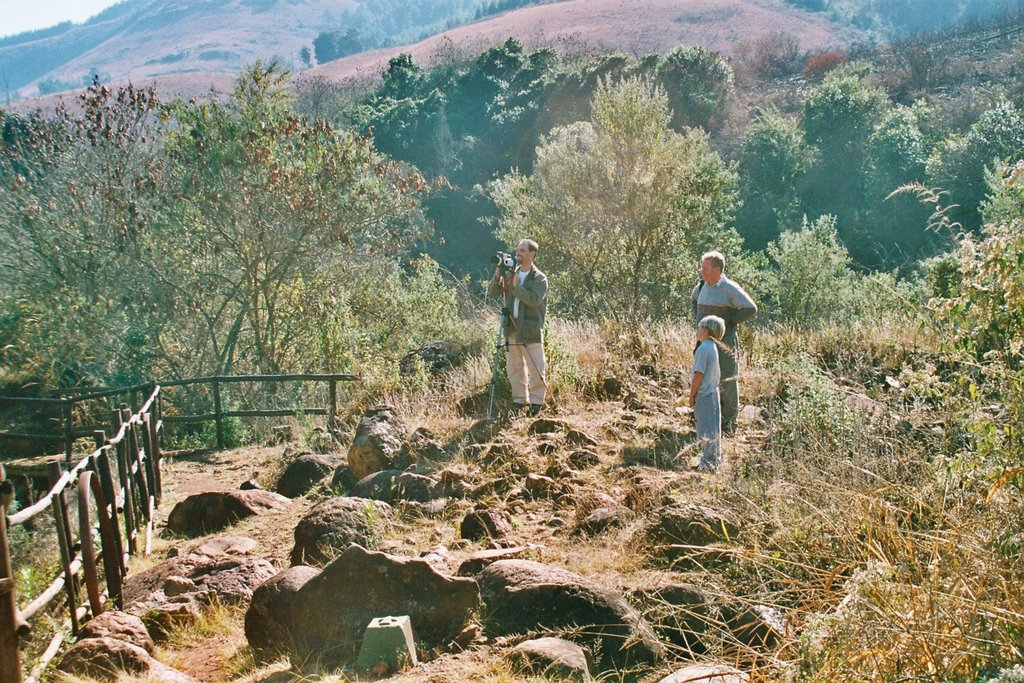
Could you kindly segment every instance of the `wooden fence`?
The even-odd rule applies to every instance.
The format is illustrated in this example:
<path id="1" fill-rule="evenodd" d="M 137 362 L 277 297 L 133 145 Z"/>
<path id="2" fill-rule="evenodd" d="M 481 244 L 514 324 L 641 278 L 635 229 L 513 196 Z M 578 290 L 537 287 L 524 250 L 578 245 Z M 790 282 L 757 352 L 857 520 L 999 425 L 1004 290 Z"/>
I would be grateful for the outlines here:
<path id="1" fill-rule="evenodd" d="M 164 421 L 168 424 L 208 422 L 213 420 L 216 424 L 216 444 L 219 449 L 225 448 L 224 420 L 230 418 L 276 417 L 291 416 L 298 414 L 327 416 L 329 424 L 337 414 L 338 402 L 337 388 L 339 382 L 358 381 L 357 375 L 332 373 L 328 374 L 235 375 L 231 376 L 213 376 L 169 381 L 160 383 L 163 388 L 181 387 L 199 385 L 210 385 L 212 392 L 212 411 L 200 414 L 180 415 L 164 414 Z M 221 388 L 227 384 L 250 383 L 279 383 L 292 381 L 305 382 L 326 382 L 328 386 L 328 405 L 324 407 L 305 407 L 280 409 L 224 410 Z"/>
<path id="2" fill-rule="evenodd" d="M 106 425 L 92 424 L 80 424 L 76 426 L 74 416 L 76 406 L 101 399 L 121 399 L 133 408 L 138 406 L 142 396 L 149 396 L 155 387 L 155 383 L 150 383 L 117 388 L 66 389 L 60 392 L 61 396 L 49 398 L 35 398 L 0 396 L 0 406 L 18 405 L 29 408 L 51 409 L 55 414 L 52 419 L 59 425 L 59 429 L 46 432 L 26 432 L 11 430 L 0 430 L 0 437 L 19 440 L 62 444 L 66 462 L 70 464 L 73 457 L 74 442 L 81 438 L 92 438 L 96 431 L 103 429 Z"/>
<path id="3" fill-rule="evenodd" d="M 67 617 L 33 668 L 26 681 L 34 683 L 59 650 L 68 632 L 76 637 L 84 619 L 101 614 L 108 602 L 122 608 L 122 582 L 127 570 L 129 555 L 150 550 L 155 507 L 161 499 L 160 454 L 159 440 L 162 427 L 159 409 L 160 387 L 156 385 L 135 414 L 125 405 L 113 411 L 112 426 L 114 437 L 108 440 L 102 431 L 95 432 L 96 449 L 64 472 L 58 463 L 50 464 L 51 490 L 37 502 L 13 515 L 0 514 L 0 683 L 19 683 L 23 680 L 18 641 L 31 632 L 31 621 L 63 594 L 66 605 L 63 611 Z M 7 531 L 36 518 L 51 508 L 62 571 L 40 595 L 20 610 L 17 604 Z M 70 517 L 68 495 L 77 493 L 77 539 Z M 97 558 L 102 557 L 102 586 Z M 146 538 L 140 542 L 139 534 L 144 528 Z"/>
<path id="4" fill-rule="evenodd" d="M 158 393 L 161 411 L 165 424 L 216 422 L 216 446 L 222 450 L 225 446 L 224 420 L 230 418 L 274 417 L 301 414 L 327 416 L 329 423 L 338 412 L 338 382 L 358 381 L 357 375 L 336 373 L 316 374 L 301 374 L 211 376 L 167 381 L 158 383 L 165 391 Z M 52 398 L 31 398 L 0 396 L 0 406 L 17 405 L 52 409 L 56 414 L 53 418 L 59 428 L 50 433 L 26 432 L 0 429 L 0 437 L 22 440 L 62 444 L 66 462 L 72 462 L 75 441 L 82 438 L 91 438 L 103 425 L 83 423 L 75 418 L 76 412 L 86 412 L 87 404 L 103 399 L 122 401 L 134 409 L 144 396 L 150 395 L 157 384 L 147 383 L 130 386 L 110 388 L 61 389 L 60 396 Z M 244 383 L 280 383 L 293 381 L 328 383 L 328 395 L 327 406 L 278 409 L 224 410 L 221 390 L 226 385 Z M 197 385 L 211 386 L 212 399 L 209 411 L 197 414 L 174 414 L 163 409 L 168 389 Z"/>
<path id="5" fill-rule="evenodd" d="M 66 391 L 66 395 L 53 399 L 0 397 L 0 402 L 60 406 L 62 435 L 0 433 L 5 436 L 43 441 L 63 441 L 67 471 L 62 471 L 59 462 L 49 463 L 50 491 L 37 502 L 10 517 L 0 513 L 0 683 L 21 683 L 22 667 L 19 658 L 19 640 L 30 632 L 30 620 L 65 594 L 67 620 L 32 669 L 27 682 L 35 682 L 46 665 L 56 655 L 68 632 L 75 637 L 84 619 L 100 614 L 108 602 L 122 608 L 122 586 L 129 556 L 150 549 L 155 506 L 161 501 L 160 438 L 165 424 L 215 422 L 217 447 L 225 447 L 224 419 L 232 418 L 274 417 L 301 414 L 327 416 L 330 421 L 337 413 L 337 383 L 358 380 L 351 374 L 290 374 L 203 377 L 124 387 Z M 25 523 L 52 508 L 62 571 L 49 587 L 22 609 L 17 607 L 7 530 Z M 220 387 L 236 383 L 277 383 L 295 381 L 328 383 L 328 406 L 285 409 L 224 410 Z M 113 410 L 113 438 L 108 441 L 96 425 L 74 424 L 75 404 L 111 398 L 125 399 L 140 408 L 133 414 L 128 402 Z M 212 394 L 212 411 L 196 414 L 164 414 L 167 389 L 209 384 Z M 96 449 L 71 467 L 75 439 L 88 435 L 96 439 Z M 78 531 L 76 539 L 70 520 L 68 494 L 77 489 Z M 101 590 L 95 540 L 98 532 L 104 586 Z M 145 529 L 145 544 L 140 548 L 139 531 Z M 6 478 L 0 462 L 0 482 Z M 92 511 L 96 512 L 96 525 L 92 521 Z"/>

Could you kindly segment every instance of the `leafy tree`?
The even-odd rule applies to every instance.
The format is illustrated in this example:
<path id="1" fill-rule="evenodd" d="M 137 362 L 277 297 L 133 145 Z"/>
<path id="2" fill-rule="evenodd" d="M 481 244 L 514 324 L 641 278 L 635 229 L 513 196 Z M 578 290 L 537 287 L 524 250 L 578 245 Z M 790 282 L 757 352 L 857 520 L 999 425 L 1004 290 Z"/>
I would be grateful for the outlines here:
<path id="1" fill-rule="evenodd" d="M 779 234 L 782 226 L 794 224 L 801 216 L 801 204 L 798 190 L 810 166 L 811 154 L 805 143 L 797 120 L 782 115 L 776 110 L 770 110 L 761 114 L 745 135 L 741 144 L 739 158 L 741 208 L 737 220 L 740 232 L 752 248 L 762 248 Z"/>
<path id="2" fill-rule="evenodd" d="M 847 242 L 860 247 L 856 257 L 860 262 L 870 262 L 875 257 L 873 244 L 864 238 L 861 212 L 866 203 L 865 188 L 866 144 L 888 107 L 888 97 L 882 88 L 872 82 L 868 67 L 854 64 L 835 69 L 805 98 L 801 123 L 806 141 L 816 149 L 816 161 L 809 175 L 804 197 L 809 211 L 816 214 L 827 213 L 836 216 L 838 229 Z"/>
<path id="3" fill-rule="evenodd" d="M 784 232 L 768 246 L 768 253 L 774 265 L 772 282 L 769 289 L 772 302 L 767 308 L 774 316 L 799 328 L 816 328 L 839 319 L 845 314 L 849 292 L 853 285 L 852 273 L 848 269 L 850 258 L 845 248 L 839 243 L 835 217 L 825 215 L 811 223 L 805 218 L 800 230 Z"/>
<path id="4" fill-rule="evenodd" d="M 867 141 L 865 167 L 865 208 L 868 224 L 862 236 L 864 242 L 876 245 L 877 261 L 895 266 L 933 253 L 942 238 L 934 232 L 926 230 L 928 212 L 927 208 L 909 198 L 892 194 L 896 189 L 909 183 L 919 182 L 925 178 L 925 164 L 932 144 L 926 131 L 932 111 L 923 101 L 910 106 L 897 106 L 884 115 Z"/>
<path id="5" fill-rule="evenodd" d="M 735 173 L 707 148 L 706 135 L 693 129 L 681 134 L 671 130 L 667 95 L 660 88 L 635 77 L 618 82 L 604 79 L 593 100 L 591 120 L 556 129 L 540 143 L 532 176 L 511 173 L 496 184 L 492 194 L 502 212 L 497 234 L 510 244 L 528 235 L 540 242 L 543 265 L 558 284 L 553 290 L 561 309 L 572 315 L 629 320 L 649 320 L 688 312 L 693 269 L 701 251 L 713 245 L 733 251 L 738 245 L 738 235 L 724 227 L 734 206 Z"/>
<path id="6" fill-rule="evenodd" d="M 321 64 L 363 51 L 366 47 L 358 30 L 354 28 L 350 28 L 343 33 L 338 31 L 323 31 L 313 41 L 314 53 L 317 61 Z M 304 48 L 307 52 L 308 57 L 308 48 Z"/>
<path id="7" fill-rule="evenodd" d="M 4 134 L 0 168 L 0 264 L 5 275 L 3 308 L 13 313 L 10 339 L 22 364 L 33 367 L 47 383 L 73 384 L 113 379 L 128 383 L 140 380 L 152 359 L 148 348 L 160 324 L 159 297 L 155 295 L 142 266 L 154 227 L 163 167 L 153 140 L 159 130 L 155 116 L 157 102 L 154 91 L 130 87 L 114 92 L 96 81 L 79 98 L 78 108 L 59 108 L 51 120 L 38 115 L 25 119 L 0 112 Z"/>
<path id="8" fill-rule="evenodd" d="M 733 93 L 735 76 L 732 68 L 719 53 L 694 45 L 676 47 L 658 67 L 658 80 L 668 95 L 673 114 L 672 125 L 677 129 L 687 126 L 697 126 L 710 130 L 718 129 L 727 119 Z"/>
<path id="9" fill-rule="evenodd" d="M 988 190 L 986 182 L 986 169 L 994 169 L 1001 162 L 1011 162 L 1024 157 L 1024 114 L 1014 102 L 1003 99 L 984 112 L 965 134 L 955 134 L 946 138 L 934 151 L 927 161 L 928 184 L 950 191 L 951 201 L 959 205 L 956 217 L 967 229 L 977 230 L 982 220 L 978 210 Z"/>
<path id="10" fill-rule="evenodd" d="M 277 67 L 258 64 L 242 75 L 230 100 L 177 105 L 173 113 L 178 124 L 168 137 L 168 151 L 179 188 L 169 212 L 168 230 L 177 237 L 166 249 L 162 271 L 172 273 L 176 288 L 175 308 L 192 317 L 194 325 L 179 325 L 167 345 L 190 352 L 183 357 L 201 359 L 213 367 L 189 368 L 189 372 L 229 372 L 238 364 L 265 372 L 278 372 L 320 333 L 306 321 L 307 311 L 324 305 L 331 292 L 346 289 L 346 283 L 360 279 L 369 264 L 391 261 L 427 232 L 418 204 L 429 188 L 420 174 L 407 171 L 379 156 L 368 138 L 337 131 L 323 121 L 309 123 L 290 112 L 283 88 L 285 76 Z"/>

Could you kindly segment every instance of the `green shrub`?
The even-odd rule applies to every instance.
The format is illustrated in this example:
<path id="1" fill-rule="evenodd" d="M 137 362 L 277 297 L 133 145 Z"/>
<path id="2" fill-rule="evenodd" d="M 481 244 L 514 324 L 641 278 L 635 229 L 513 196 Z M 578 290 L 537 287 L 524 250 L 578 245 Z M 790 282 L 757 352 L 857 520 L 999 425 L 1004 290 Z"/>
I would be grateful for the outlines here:
<path id="1" fill-rule="evenodd" d="M 666 91 L 673 114 L 672 125 L 678 130 L 686 126 L 695 126 L 713 130 L 722 125 L 728 117 L 735 77 L 732 67 L 720 54 L 696 45 L 679 46 L 667 56 L 658 69 L 658 82 Z"/>
<path id="2" fill-rule="evenodd" d="M 950 201 L 959 205 L 958 220 L 968 229 L 977 229 L 981 223 L 980 207 L 989 190 L 986 177 L 986 169 L 994 170 L 1000 162 L 1014 163 L 1024 156 L 1024 113 L 1015 103 L 1004 99 L 983 113 L 965 134 L 952 134 L 932 153 L 927 162 L 928 184 L 950 191 Z"/>

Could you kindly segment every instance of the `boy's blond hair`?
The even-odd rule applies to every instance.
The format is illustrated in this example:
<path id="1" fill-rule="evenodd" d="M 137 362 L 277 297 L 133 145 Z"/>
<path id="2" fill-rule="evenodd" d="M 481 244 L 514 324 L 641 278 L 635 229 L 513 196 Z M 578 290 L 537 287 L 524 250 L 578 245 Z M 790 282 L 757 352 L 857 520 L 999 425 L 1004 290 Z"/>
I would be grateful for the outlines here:
<path id="1" fill-rule="evenodd" d="M 720 317 L 713 315 L 709 315 L 700 320 L 698 324 L 698 329 L 703 328 L 707 330 L 710 337 L 716 340 L 721 341 L 724 337 L 726 325 L 724 320 Z"/>

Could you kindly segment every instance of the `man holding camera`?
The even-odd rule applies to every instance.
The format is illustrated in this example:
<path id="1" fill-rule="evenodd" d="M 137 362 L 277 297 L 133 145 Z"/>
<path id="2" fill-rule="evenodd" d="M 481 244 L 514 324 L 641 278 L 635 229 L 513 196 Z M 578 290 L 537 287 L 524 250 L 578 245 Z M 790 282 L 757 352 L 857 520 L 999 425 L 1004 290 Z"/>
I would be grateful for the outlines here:
<path id="1" fill-rule="evenodd" d="M 722 318 L 726 324 L 725 334 L 722 341 L 734 351 L 730 359 L 724 353 L 720 358 L 721 380 L 721 414 L 723 435 L 732 435 L 736 431 L 738 412 L 738 363 L 739 359 L 738 336 L 738 325 L 754 317 L 758 307 L 741 286 L 724 275 L 724 255 L 717 251 L 711 251 L 702 255 L 700 262 L 701 280 L 692 292 L 693 319 L 700 320 L 707 315 L 714 315 Z"/>
<path id="2" fill-rule="evenodd" d="M 506 366 L 515 408 L 520 411 L 528 405 L 530 414 L 536 416 L 543 408 L 546 391 L 546 366 L 543 345 L 543 334 L 546 312 L 547 278 L 534 264 L 539 245 L 531 239 L 524 239 L 517 245 L 515 257 L 518 267 L 504 263 L 500 253 L 494 275 L 488 285 L 488 296 L 504 296 L 504 309 L 507 350 Z"/>

